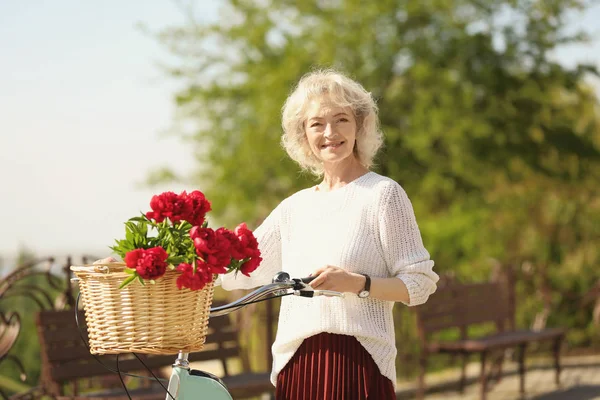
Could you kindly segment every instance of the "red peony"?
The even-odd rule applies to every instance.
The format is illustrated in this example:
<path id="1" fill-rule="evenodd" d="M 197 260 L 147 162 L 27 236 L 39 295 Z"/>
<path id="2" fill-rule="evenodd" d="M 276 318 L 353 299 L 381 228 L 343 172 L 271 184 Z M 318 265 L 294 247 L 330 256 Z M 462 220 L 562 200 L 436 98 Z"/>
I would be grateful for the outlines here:
<path id="1" fill-rule="evenodd" d="M 154 220 L 159 223 L 164 221 L 167 217 L 172 223 L 177 223 L 181 221 L 186 221 L 195 226 L 199 226 L 204 223 L 206 214 L 211 210 L 211 205 L 202 192 L 196 190 L 188 194 L 185 190 L 179 195 L 172 192 L 166 192 L 152 197 L 150 204 L 152 211 L 146 212 L 146 218 Z"/>
<path id="2" fill-rule="evenodd" d="M 146 213 L 146 218 L 154 220 L 159 223 L 164 221 L 167 217 L 171 222 L 176 223 L 186 219 L 184 218 L 191 214 L 192 203 L 186 200 L 185 196 L 178 195 L 172 192 L 165 192 L 161 194 L 153 196 L 150 203 L 152 210 Z"/>
<path id="3" fill-rule="evenodd" d="M 223 238 L 227 240 L 230 244 L 230 251 L 231 257 L 237 260 L 241 260 L 245 258 L 244 250 L 237 236 L 234 232 L 223 227 L 220 228 L 215 232 Z"/>
<path id="4" fill-rule="evenodd" d="M 176 282 L 178 289 L 187 288 L 194 290 L 201 290 L 207 283 L 212 282 L 213 276 L 208 265 L 200 261 L 196 261 L 196 272 L 193 271 L 193 266 L 187 263 L 182 263 L 176 268 L 182 274 L 177 278 Z"/>
<path id="5" fill-rule="evenodd" d="M 262 260 L 262 259 L 259 255 L 251 258 L 243 264 L 240 268 L 240 270 L 244 275 L 249 276 L 254 271 L 255 271 L 260 264 Z"/>
<path id="6" fill-rule="evenodd" d="M 247 276 L 257 268 L 262 260 L 260 251 L 258 248 L 258 243 L 252 232 L 247 227 L 244 222 L 236 227 L 234 232 L 238 239 L 239 243 L 239 250 L 244 257 L 243 258 L 248 260 L 242 265 L 240 269 L 243 274 Z"/>
<path id="7" fill-rule="evenodd" d="M 209 267 L 212 272 L 218 274 L 227 272 L 227 267 L 231 261 L 231 244 L 227 237 L 222 234 L 222 231 L 215 231 L 210 228 L 203 228 L 195 226 L 190 229 L 190 235 L 197 253 Z"/>
<path id="8" fill-rule="evenodd" d="M 206 214 L 211 210 L 211 205 L 202 192 L 195 190 L 188 194 L 184 191 L 181 195 L 184 199 L 184 201 L 188 204 L 189 210 L 188 214 L 186 214 L 184 219 L 192 225 L 195 226 L 200 226 L 204 223 Z"/>
<path id="9" fill-rule="evenodd" d="M 168 254 L 161 246 L 148 249 L 136 249 L 127 253 L 124 260 L 128 268 L 133 269 L 144 279 L 150 280 L 159 278 L 164 275 L 168 264 L 167 263 Z"/>

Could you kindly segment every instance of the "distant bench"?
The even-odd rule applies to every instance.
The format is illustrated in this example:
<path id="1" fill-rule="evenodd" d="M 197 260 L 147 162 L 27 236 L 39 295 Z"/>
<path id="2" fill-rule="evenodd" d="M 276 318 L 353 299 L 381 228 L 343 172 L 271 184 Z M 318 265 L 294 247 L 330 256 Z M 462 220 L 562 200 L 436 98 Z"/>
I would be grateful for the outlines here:
<path id="1" fill-rule="evenodd" d="M 524 394 L 525 364 L 525 354 L 527 346 L 533 342 L 550 341 L 552 345 L 556 373 L 555 380 L 558 386 L 561 368 L 560 363 L 560 348 L 565 335 L 565 329 L 555 328 L 539 330 L 517 330 L 510 326 L 514 320 L 509 302 L 508 291 L 505 284 L 495 282 L 464 284 L 446 280 L 425 304 L 415 307 L 417 318 L 417 324 L 421 345 L 420 367 L 418 383 L 418 398 L 422 399 L 425 393 L 425 384 L 424 379 L 428 357 L 432 354 L 444 353 L 462 356 L 462 368 L 459 389 L 463 393 L 466 378 L 465 371 L 467 357 L 472 354 L 479 354 L 481 363 L 480 382 L 481 399 L 486 399 L 488 376 L 487 363 L 491 352 L 511 348 L 517 348 L 520 379 L 520 393 Z M 490 322 L 495 323 L 495 332 L 481 337 L 472 338 L 468 336 L 468 327 Z M 432 340 L 432 334 L 449 329 L 458 329 L 459 339 L 447 341 Z M 501 375 L 501 363 L 499 369 Z"/>
<path id="2" fill-rule="evenodd" d="M 83 343 L 75 320 L 73 309 L 65 311 L 42 311 L 37 314 L 36 321 L 41 348 L 41 364 L 42 370 L 41 381 L 43 392 L 59 399 L 85 399 L 92 398 L 110 400 L 128 399 L 122 387 L 105 390 L 101 393 L 81 394 L 79 384 L 82 379 L 99 378 L 113 373 L 96 361 Z M 190 362 L 216 360 L 221 362 L 225 374 L 221 378 L 234 398 L 244 398 L 274 392 L 274 388 L 269 379 L 269 373 L 244 372 L 239 374 L 231 374 L 228 365 L 228 360 L 240 357 L 240 350 L 237 331 L 228 315 L 210 319 L 206 345 L 203 351 L 190 354 L 189 358 Z M 130 391 L 133 399 L 144 400 L 165 400 L 166 392 L 157 382 L 149 380 L 154 384 Z M 135 371 L 142 375 L 151 375 L 133 355 L 122 355 L 119 361 L 119 370 L 128 373 Z M 153 370 L 172 365 L 177 355 L 140 355 L 146 365 Z M 116 369 L 115 356 L 103 356 L 99 358 L 112 369 Z M 79 322 L 85 321 L 84 312 L 79 311 Z"/>

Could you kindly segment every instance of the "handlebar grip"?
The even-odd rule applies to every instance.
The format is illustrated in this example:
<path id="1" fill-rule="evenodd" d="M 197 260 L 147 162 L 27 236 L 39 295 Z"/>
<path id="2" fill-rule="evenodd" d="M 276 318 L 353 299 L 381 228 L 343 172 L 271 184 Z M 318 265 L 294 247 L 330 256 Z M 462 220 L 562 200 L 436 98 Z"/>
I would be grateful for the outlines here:
<path id="1" fill-rule="evenodd" d="M 311 276 L 303 278 L 301 278 L 301 281 L 306 284 L 310 284 L 313 280 L 317 278 L 318 275 L 314 275 L 316 276 Z"/>

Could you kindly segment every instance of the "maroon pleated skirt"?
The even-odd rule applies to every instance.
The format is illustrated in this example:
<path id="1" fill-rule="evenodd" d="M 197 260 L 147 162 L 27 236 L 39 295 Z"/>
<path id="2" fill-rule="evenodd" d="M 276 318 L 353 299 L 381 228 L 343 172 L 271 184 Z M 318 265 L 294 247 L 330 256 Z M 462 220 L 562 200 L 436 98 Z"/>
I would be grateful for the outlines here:
<path id="1" fill-rule="evenodd" d="M 356 338 L 352 336 L 327 333 L 322 333 L 305 339 L 290 361 L 278 375 L 276 389 L 276 400 L 391 400 L 396 399 L 393 383 L 381 374 L 371 355 L 367 352 Z"/>

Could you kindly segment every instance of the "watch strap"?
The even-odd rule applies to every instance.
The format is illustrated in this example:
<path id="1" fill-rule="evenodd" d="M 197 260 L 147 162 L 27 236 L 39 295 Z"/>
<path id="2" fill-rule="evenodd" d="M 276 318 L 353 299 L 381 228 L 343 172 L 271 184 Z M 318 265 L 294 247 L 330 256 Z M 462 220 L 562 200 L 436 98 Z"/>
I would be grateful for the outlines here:
<path id="1" fill-rule="evenodd" d="M 364 289 L 361 291 L 365 291 L 370 292 L 371 283 L 371 279 L 369 275 L 365 274 L 360 274 L 363 275 L 366 279 Z"/>

